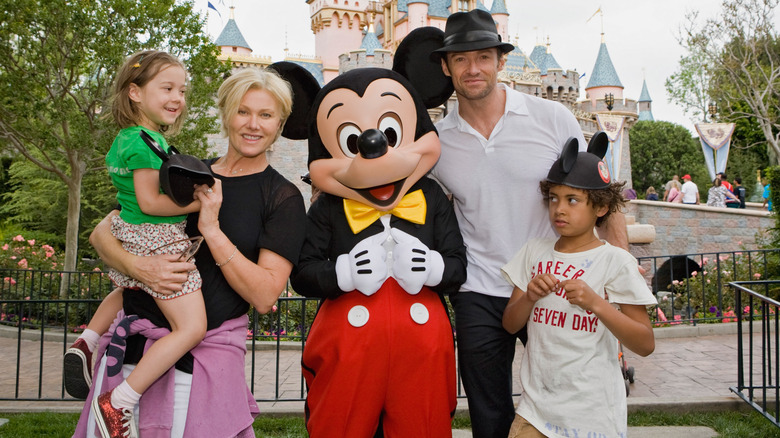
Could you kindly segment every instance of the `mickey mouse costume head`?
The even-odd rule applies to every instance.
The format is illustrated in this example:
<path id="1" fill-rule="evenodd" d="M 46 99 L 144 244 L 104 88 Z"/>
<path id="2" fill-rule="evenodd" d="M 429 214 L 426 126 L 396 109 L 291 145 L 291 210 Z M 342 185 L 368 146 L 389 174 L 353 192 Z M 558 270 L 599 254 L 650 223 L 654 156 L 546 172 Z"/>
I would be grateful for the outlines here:
<path id="1" fill-rule="evenodd" d="M 312 96 L 311 80 L 294 77 L 295 65 L 277 64 L 273 67 L 293 84 L 294 95 L 313 102 L 307 118 L 291 116 L 285 129 L 308 128 L 309 152 L 309 173 L 313 184 L 323 192 L 310 207 L 306 242 L 291 278 L 296 293 L 323 298 L 309 335 L 302 362 L 307 385 L 307 428 L 311 437 L 373 436 L 381 419 L 385 436 L 451 436 L 451 415 L 455 407 L 455 364 L 452 331 L 443 298 L 444 293 L 456 292 L 465 279 L 465 250 L 452 206 L 438 184 L 425 176 L 440 157 L 440 142 L 426 109 L 442 104 L 452 93 L 451 83 L 444 78 L 439 64 L 431 61 L 428 54 L 442 43 L 443 31 L 433 28 L 421 28 L 406 37 L 396 52 L 393 70 L 371 68 L 355 69 L 337 77 Z"/>

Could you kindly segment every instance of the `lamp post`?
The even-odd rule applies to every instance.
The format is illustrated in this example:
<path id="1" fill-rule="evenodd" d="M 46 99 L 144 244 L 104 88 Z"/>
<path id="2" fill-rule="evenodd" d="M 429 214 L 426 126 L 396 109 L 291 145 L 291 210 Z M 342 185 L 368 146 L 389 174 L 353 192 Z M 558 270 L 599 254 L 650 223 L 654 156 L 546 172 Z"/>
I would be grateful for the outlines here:
<path id="1" fill-rule="evenodd" d="M 710 102 L 708 105 L 708 111 L 711 117 L 711 119 L 713 122 L 718 111 L 717 104 L 714 102 Z"/>
<path id="2" fill-rule="evenodd" d="M 614 107 L 615 99 L 613 93 L 607 93 L 605 96 L 604 100 L 607 107 L 608 111 L 612 111 L 613 107 Z"/>

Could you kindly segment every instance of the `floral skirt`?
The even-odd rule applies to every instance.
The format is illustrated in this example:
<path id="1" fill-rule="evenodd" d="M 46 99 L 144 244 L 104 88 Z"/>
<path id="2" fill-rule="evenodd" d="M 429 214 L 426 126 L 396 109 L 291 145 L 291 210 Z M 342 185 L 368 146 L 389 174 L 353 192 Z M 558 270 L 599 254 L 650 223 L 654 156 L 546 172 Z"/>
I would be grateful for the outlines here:
<path id="1" fill-rule="evenodd" d="M 171 245 L 166 245 L 187 238 L 185 231 L 185 221 L 173 224 L 131 224 L 124 221 L 116 214 L 111 219 L 111 231 L 114 236 L 121 241 L 124 249 L 132 254 L 142 256 L 165 254 L 178 254 L 187 249 L 190 244 L 187 240 Z M 170 295 L 159 294 L 143 283 L 113 269 L 109 269 L 109 277 L 118 287 L 142 289 L 155 298 L 166 300 L 175 298 L 201 289 L 202 283 L 199 271 L 195 270 L 189 272 L 187 280 L 184 284 L 182 290 Z"/>

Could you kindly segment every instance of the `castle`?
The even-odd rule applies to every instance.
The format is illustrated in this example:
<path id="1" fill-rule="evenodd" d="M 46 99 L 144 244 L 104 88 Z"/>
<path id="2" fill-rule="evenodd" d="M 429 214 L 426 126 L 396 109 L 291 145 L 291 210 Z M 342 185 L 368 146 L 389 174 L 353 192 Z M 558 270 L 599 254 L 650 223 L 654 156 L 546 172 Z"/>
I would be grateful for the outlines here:
<path id="1" fill-rule="evenodd" d="M 481 0 L 305 0 L 309 7 L 312 31 L 315 36 L 315 54 L 311 56 L 286 56 L 285 61 L 294 62 L 309 70 L 322 85 L 342 72 L 361 67 L 392 68 L 392 56 L 400 41 L 413 29 L 424 26 L 434 26 L 443 30 L 448 16 L 454 12 L 481 9 L 491 13 L 503 41 L 510 41 L 508 31 L 509 15 L 505 0 L 492 0 L 489 10 Z M 610 150 L 605 158 L 615 179 L 627 182 L 627 188 L 632 186 L 631 176 L 629 131 L 637 120 L 653 120 L 651 99 L 645 81 L 638 100 L 624 98 L 622 84 L 614 68 L 602 32 L 602 40 L 585 91 L 585 100 L 580 100 L 580 74 L 575 70 L 565 70 L 558 63 L 547 44 L 537 44 L 528 55 L 518 46 L 508 54 L 505 70 L 499 74 L 499 80 L 521 92 L 560 102 L 575 115 L 587 139 L 598 130 L 606 131 L 611 141 Z M 234 8 L 231 6 L 231 17 L 214 43 L 221 48 L 220 59 L 233 64 L 235 68 L 264 67 L 274 62 L 269 57 L 255 56 L 242 35 L 233 17 Z M 281 140 L 277 144 L 284 154 L 269 153 L 272 164 L 290 180 L 298 182 L 298 176 L 306 172 L 306 143 Z M 430 114 L 435 120 L 441 117 L 445 110 L 441 109 Z M 454 102 L 454 96 L 447 105 L 449 110 Z"/>

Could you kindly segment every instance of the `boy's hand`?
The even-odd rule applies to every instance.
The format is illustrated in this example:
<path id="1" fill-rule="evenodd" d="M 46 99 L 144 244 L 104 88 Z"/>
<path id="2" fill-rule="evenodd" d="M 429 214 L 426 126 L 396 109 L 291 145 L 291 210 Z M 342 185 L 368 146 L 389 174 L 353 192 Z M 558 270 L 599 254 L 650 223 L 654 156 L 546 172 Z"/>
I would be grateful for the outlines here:
<path id="1" fill-rule="evenodd" d="M 530 283 L 528 284 L 526 294 L 529 301 L 534 302 L 542 298 L 559 289 L 559 280 L 551 274 L 546 273 L 538 275 L 532 279 Z"/>
<path id="2" fill-rule="evenodd" d="M 590 286 L 582 280 L 566 280 L 560 284 L 560 287 L 564 289 L 566 293 L 566 297 L 572 305 L 576 305 L 587 311 L 593 311 L 593 309 L 597 303 L 603 300 L 600 296 L 595 293 Z"/>

